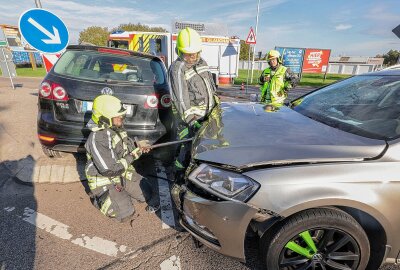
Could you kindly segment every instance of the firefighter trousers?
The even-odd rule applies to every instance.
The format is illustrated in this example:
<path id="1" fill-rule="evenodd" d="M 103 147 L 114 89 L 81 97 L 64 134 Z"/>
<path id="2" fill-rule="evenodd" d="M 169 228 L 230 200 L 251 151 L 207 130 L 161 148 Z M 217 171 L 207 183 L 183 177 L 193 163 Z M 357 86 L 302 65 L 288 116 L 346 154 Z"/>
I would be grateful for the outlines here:
<path id="1" fill-rule="evenodd" d="M 152 195 L 152 189 L 147 179 L 138 174 L 136 172 L 130 180 L 122 179 L 122 188 L 120 189 L 121 186 L 110 184 L 102 187 L 98 187 L 92 191 L 92 204 L 101 211 L 101 213 L 120 222 L 127 220 L 136 212 L 132 202 L 147 202 L 149 205 L 154 203 L 154 199 Z"/>

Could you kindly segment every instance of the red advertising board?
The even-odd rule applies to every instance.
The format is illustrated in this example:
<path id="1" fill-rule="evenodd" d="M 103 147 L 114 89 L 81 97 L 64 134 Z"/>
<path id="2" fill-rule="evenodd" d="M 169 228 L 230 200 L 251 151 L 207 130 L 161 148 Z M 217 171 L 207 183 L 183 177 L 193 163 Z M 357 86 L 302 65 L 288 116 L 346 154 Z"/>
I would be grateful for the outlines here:
<path id="1" fill-rule="evenodd" d="M 330 53 L 331 50 L 327 49 L 306 49 L 304 54 L 302 72 L 305 73 L 325 73 L 327 69 L 329 61 Z"/>

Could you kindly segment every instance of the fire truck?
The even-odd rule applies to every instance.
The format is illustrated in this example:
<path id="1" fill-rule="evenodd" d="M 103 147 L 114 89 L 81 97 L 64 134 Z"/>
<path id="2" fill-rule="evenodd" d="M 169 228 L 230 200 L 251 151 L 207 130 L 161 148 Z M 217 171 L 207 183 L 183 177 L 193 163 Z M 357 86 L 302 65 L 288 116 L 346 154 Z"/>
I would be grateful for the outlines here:
<path id="1" fill-rule="evenodd" d="M 211 23 L 172 22 L 172 33 L 129 31 L 120 31 L 114 32 L 109 35 L 108 46 L 110 47 L 123 48 L 131 50 L 155 55 L 162 59 L 168 68 L 174 60 L 178 57 L 175 50 L 177 37 L 179 30 L 189 27 L 193 28 L 201 35 L 202 41 L 202 48 L 201 57 L 206 61 L 210 68 L 210 70 L 217 85 L 222 84 L 230 84 L 238 74 L 240 43 L 239 37 L 229 37 L 226 29 L 223 25 Z"/>

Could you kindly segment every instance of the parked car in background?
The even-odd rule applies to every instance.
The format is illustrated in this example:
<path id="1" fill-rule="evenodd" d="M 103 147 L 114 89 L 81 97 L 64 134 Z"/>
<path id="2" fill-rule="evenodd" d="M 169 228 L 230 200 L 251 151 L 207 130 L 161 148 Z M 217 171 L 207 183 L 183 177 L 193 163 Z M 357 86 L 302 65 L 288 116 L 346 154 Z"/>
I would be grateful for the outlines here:
<path id="1" fill-rule="evenodd" d="M 246 240 L 259 241 L 261 257 L 268 270 L 321 269 L 378 269 L 382 262 L 400 263 L 400 212 L 397 208 L 400 204 L 400 70 L 387 70 L 353 77 L 319 89 L 295 100 L 287 106 L 273 109 L 260 103 L 224 103 L 203 126 L 193 143 L 191 164 L 188 169 L 186 183 L 175 183 L 172 192 L 174 201 L 180 213 L 180 222 L 192 235 L 207 246 L 221 253 L 245 261 Z"/>
<path id="2" fill-rule="evenodd" d="M 146 54 L 119 49 L 82 45 L 68 46 L 67 49 L 40 85 L 38 106 L 39 106 L 37 126 L 39 139 L 46 155 L 51 157 L 60 156 L 60 152 L 75 152 L 84 151 L 84 144 L 90 131 L 86 126 L 91 117 L 91 111 L 94 98 L 101 94 L 113 95 L 121 99 L 127 111 L 125 126 L 130 137 L 136 136 L 141 139 L 148 139 L 152 143 L 169 134 L 172 128 L 172 117 L 171 104 L 165 66 L 159 58 Z"/>

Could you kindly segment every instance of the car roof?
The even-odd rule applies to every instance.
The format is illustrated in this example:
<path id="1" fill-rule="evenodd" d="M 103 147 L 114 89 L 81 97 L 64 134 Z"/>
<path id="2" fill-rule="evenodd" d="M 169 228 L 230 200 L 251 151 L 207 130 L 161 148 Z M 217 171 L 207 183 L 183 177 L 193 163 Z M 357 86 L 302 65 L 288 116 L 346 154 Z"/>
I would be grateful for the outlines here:
<path id="1" fill-rule="evenodd" d="M 400 68 L 396 68 L 392 69 L 384 69 L 376 72 L 372 72 L 363 74 L 361 74 L 361 76 L 365 76 L 382 75 L 387 75 L 400 76 Z"/>
<path id="2" fill-rule="evenodd" d="M 70 45 L 65 49 L 68 50 L 85 50 L 98 51 L 102 49 L 104 50 L 103 52 L 111 51 L 115 51 L 118 55 L 118 52 L 123 52 L 120 54 L 125 54 L 129 53 L 129 55 L 142 57 L 154 59 L 155 58 L 159 59 L 158 57 L 150 54 L 139 52 L 123 49 L 108 47 L 99 46 L 91 45 Z"/>

